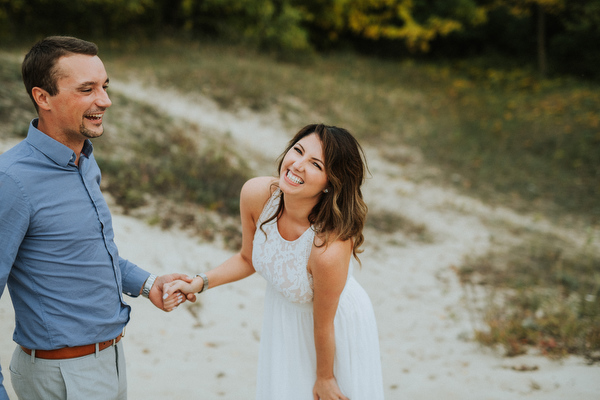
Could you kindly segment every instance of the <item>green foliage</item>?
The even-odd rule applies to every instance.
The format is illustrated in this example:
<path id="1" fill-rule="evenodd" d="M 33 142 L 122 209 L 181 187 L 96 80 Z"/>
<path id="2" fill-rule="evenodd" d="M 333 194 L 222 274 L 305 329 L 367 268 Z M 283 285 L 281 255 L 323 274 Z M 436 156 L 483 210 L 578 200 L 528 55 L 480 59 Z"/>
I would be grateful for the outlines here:
<path id="1" fill-rule="evenodd" d="M 599 77 L 600 54 L 598 43 L 600 43 L 600 1 L 596 0 L 586 1 L 570 1 L 569 6 L 560 18 L 565 28 L 564 32 L 559 32 L 551 38 L 549 45 L 549 52 L 561 61 L 554 64 L 557 70 L 562 73 L 578 74 L 578 76 L 593 77 Z"/>
<path id="2" fill-rule="evenodd" d="M 492 0 L 490 5 L 487 7 L 492 8 L 504 7 L 508 9 L 510 13 L 518 17 L 525 15 L 530 15 L 535 7 L 543 9 L 547 13 L 557 14 L 563 11 L 566 6 L 566 0 Z"/>
<path id="3" fill-rule="evenodd" d="M 4 15 L 9 24 L 3 25 L 5 30 L 11 30 L 5 33 L 18 37 L 25 33 L 31 35 L 69 34 L 81 36 L 85 38 L 104 36 L 117 36 L 124 37 L 128 34 L 139 32 L 150 34 L 162 26 L 150 23 L 156 11 L 156 0 L 80 0 L 76 1 L 64 0 L 0 0 L 0 22 Z"/>
<path id="4" fill-rule="evenodd" d="M 216 38 L 274 52 L 291 60 L 305 60 L 315 49 L 336 48 L 351 46 L 387 56 L 403 57 L 409 54 L 433 53 L 437 55 L 480 53 L 484 51 L 502 52 L 503 56 L 531 60 L 538 51 L 540 60 L 549 60 L 550 72 L 569 73 L 584 73 L 591 78 L 600 77 L 597 66 L 600 59 L 600 48 L 595 45 L 599 40 L 600 0 L 577 1 L 553 0 L 273 0 L 85 0 L 78 1 L 60 0 L 0 0 L 0 38 L 20 39 L 29 35 L 70 34 L 93 39 L 103 38 L 124 41 L 138 41 L 166 34 L 186 38 Z M 548 22 L 543 26 L 539 26 L 536 11 L 540 9 Z M 500 19 L 495 18 L 502 11 Z"/>
<path id="5" fill-rule="evenodd" d="M 396 40 L 404 42 L 407 48 L 415 52 L 429 52 L 430 43 L 438 37 L 447 35 L 453 32 L 463 30 L 466 26 L 479 24 L 485 22 L 485 13 L 483 8 L 478 6 L 474 0 L 452 0 L 441 2 L 435 2 L 404 0 L 365 0 L 353 1 L 345 0 L 317 1 L 303 2 L 310 15 L 308 23 L 311 27 L 311 31 L 316 31 L 325 35 L 325 40 L 333 42 L 343 37 L 350 36 L 361 39 L 366 39 L 374 43 L 379 40 Z"/>
<path id="6" fill-rule="evenodd" d="M 230 40 L 239 41 L 264 49 L 277 51 L 281 54 L 293 54 L 293 52 L 306 52 L 311 50 L 306 31 L 301 25 L 305 17 L 303 10 L 295 6 L 291 0 L 247 0 L 243 1 L 233 0 L 214 0 L 196 1 L 184 0 L 181 7 L 185 20 L 184 30 L 191 33 L 215 32 L 220 36 Z"/>

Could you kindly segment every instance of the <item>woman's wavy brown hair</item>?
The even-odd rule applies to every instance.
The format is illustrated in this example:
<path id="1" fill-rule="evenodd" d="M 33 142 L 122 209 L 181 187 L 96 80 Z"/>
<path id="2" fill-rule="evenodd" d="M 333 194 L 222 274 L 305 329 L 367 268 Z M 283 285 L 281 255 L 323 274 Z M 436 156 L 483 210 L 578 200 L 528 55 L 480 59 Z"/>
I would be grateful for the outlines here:
<path id="1" fill-rule="evenodd" d="M 360 262 L 357 255 L 363 251 L 358 248 L 364 243 L 363 229 L 368 209 L 361 192 L 361 186 L 364 181 L 367 170 L 366 160 L 363 149 L 358 142 L 346 129 L 320 124 L 310 124 L 301 129 L 288 144 L 285 150 L 278 159 L 278 173 L 281 169 L 283 160 L 288 151 L 299 141 L 312 133 L 316 133 L 323 145 L 324 165 L 328 180 L 328 193 L 323 193 L 309 215 L 308 219 L 315 230 L 319 238 L 323 240 L 322 246 L 337 240 L 352 240 L 354 257 Z M 285 200 L 282 192 L 279 206 L 275 213 L 260 226 L 275 219 L 282 213 Z"/>

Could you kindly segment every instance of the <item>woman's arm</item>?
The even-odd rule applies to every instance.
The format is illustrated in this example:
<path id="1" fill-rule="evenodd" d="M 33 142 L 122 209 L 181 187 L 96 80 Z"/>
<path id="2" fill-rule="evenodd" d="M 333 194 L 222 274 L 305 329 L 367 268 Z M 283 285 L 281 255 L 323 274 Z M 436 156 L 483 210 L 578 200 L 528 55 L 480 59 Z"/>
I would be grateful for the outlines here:
<path id="1" fill-rule="evenodd" d="M 255 272 L 252 262 L 252 256 L 253 240 L 257 222 L 263 208 L 271 193 L 270 185 L 274 178 L 270 177 L 259 177 L 248 180 L 242 188 L 240 198 L 240 211 L 242 226 L 242 246 L 239 252 L 215 268 L 205 273 L 209 281 L 209 288 L 213 288 L 221 285 L 239 280 L 251 275 Z M 190 285 L 176 284 L 166 284 L 164 291 L 167 298 L 179 289 L 186 293 L 200 291 L 204 283 L 201 277 L 196 277 Z"/>
<path id="2" fill-rule="evenodd" d="M 335 340 L 334 321 L 340 297 L 346 283 L 350 259 L 352 252 L 352 243 L 350 239 L 346 241 L 338 241 L 323 247 L 314 247 L 309 260 L 309 271 L 313 275 L 314 289 L 314 335 L 317 360 L 317 378 L 313 390 L 314 400 L 323 400 L 336 399 L 349 400 L 341 393 L 333 373 L 333 368 L 335 353 Z"/>

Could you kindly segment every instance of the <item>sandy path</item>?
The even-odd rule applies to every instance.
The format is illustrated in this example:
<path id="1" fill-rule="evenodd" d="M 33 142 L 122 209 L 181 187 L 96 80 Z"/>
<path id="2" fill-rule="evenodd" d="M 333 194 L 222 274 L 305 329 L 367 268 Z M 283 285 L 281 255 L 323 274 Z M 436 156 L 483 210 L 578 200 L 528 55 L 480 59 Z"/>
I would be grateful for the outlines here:
<path id="1" fill-rule="evenodd" d="M 418 242 L 398 235 L 384 235 L 367 231 L 363 268 L 354 273 L 371 297 L 379 323 L 385 391 L 388 399 L 591 399 L 600 398 L 600 368 L 587 366 L 581 358 L 570 357 L 557 363 L 533 354 L 510 359 L 503 358 L 469 340 L 473 327 L 465 305 L 462 291 L 452 270 L 467 255 L 483 254 L 489 249 L 491 233 L 484 222 L 491 218 L 515 225 L 537 224 L 537 230 L 556 229 L 550 223 L 519 215 L 507 209 L 491 207 L 443 188 L 413 182 L 405 168 L 380 159 L 374 149 L 367 149 L 372 175 L 365 188 L 365 195 L 371 209 L 399 213 L 425 225 L 434 238 L 431 243 Z M 156 310 L 144 299 L 132 299 L 133 317 L 125 335 L 130 399 L 155 399 L 187 396 L 208 399 L 252 399 L 261 322 L 264 283 L 259 276 L 203 294 L 200 305 L 184 305 L 176 312 L 165 314 Z M 274 115 L 259 115 L 246 111 L 234 114 L 220 109 L 211 100 L 143 87 L 138 83 L 111 82 L 112 89 L 155 106 L 177 118 L 184 118 L 231 137 L 273 161 L 292 134 Z M 156 273 L 179 271 L 194 274 L 217 264 L 232 254 L 211 243 L 203 243 L 179 230 L 163 231 L 128 216 L 114 215 L 114 221 L 117 243 L 123 256 Z M 10 340 L 14 325 L 9 296 L 5 295 L 0 300 L 0 358 L 5 376 L 14 344 Z M 538 368 L 527 373 L 511 369 L 523 365 Z M 566 237 L 577 237 L 576 232 L 565 232 Z M 266 165 L 264 171 L 273 171 L 273 165 Z"/>

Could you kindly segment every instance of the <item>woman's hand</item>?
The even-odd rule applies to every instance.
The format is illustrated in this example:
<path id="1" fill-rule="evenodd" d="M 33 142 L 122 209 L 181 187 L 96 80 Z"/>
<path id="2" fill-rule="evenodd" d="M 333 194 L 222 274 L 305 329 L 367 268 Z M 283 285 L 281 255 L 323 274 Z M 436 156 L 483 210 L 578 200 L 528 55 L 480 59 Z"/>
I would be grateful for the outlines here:
<path id="1" fill-rule="evenodd" d="M 181 304 L 184 300 L 184 295 L 180 292 L 175 292 L 170 296 L 163 300 L 164 307 L 165 311 L 169 312 L 172 311 L 177 308 L 179 304 Z"/>
<path id="2" fill-rule="evenodd" d="M 195 279 L 189 283 L 185 281 L 181 280 L 176 280 L 172 282 L 165 283 L 163 287 L 163 299 L 164 309 L 167 311 L 171 311 L 175 309 L 181 303 L 187 299 L 189 299 L 190 295 L 194 297 L 194 293 L 200 289 L 195 287 Z"/>
<path id="3" fill-rule="evenodd" d="M 335 377 L 327 379 L 317 379 L 313 389 L 313 394 L 314 400 L 351 400 L 343 395 L 337 384 Z"/>
<path id="4" fill-rule="evenodd" d="M 151 302 L 158 308 L 168 312 L 173 310 L 176 305 L 187 300 L 193 302 L 197 301 L 194 293 L 189 294 L 178 303 L 174 305 L 172 303 L 169 307 L 165 306 L 164 299 L 166 298 L 164 295 L 164 291 L 169 283 L 178 280 L 185 282 L 192 282 L 193 278 L 185 274 L 175 273 L 163 275 L 157 277 L 152 287 L 148 296 Z"/>

